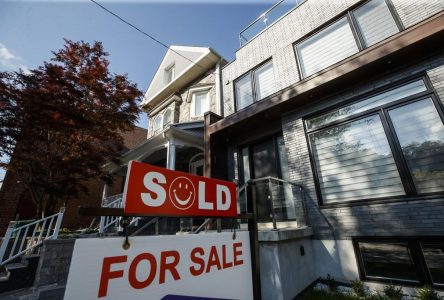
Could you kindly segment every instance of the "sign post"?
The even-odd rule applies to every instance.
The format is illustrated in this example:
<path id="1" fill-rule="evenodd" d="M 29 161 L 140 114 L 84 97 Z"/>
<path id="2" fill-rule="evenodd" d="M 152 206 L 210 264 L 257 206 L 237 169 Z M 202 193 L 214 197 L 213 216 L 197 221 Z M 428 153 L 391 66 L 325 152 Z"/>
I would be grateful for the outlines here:
<path id="1" fill-rule="evenodd" d="M 65 294 L 66 299 L 88 298 L 121 299 L 128 296 L 132 299 L 200 299 L 194 297 L 202 297 L 214 299 L 260 299 L 259 249 L 256 216 L 256 207 L 252 196 L 254 189 L 247 189 L 247 200 L 253 212 L 243 215 L 237 215 L 236 185 L 231 182 L 213 179 L 165 169 L 147 164 L 130 161 L 123 196 L 124 209 L 114 208 L 95 208 L 79 207 L 79 214 L 85 215 L 116 216 L 128 217 L 135 216 L 196 217 L 215 218 L 239 218 L 248 219 L 248 232 L 241 231 L 236 234 L 229 233 L 203 234 L 180 236 L 150 236 L 127 238 L 87 239 L 76 241 Z M 85 274 L 90 273 L 94 276 L 86 280 Z"/>

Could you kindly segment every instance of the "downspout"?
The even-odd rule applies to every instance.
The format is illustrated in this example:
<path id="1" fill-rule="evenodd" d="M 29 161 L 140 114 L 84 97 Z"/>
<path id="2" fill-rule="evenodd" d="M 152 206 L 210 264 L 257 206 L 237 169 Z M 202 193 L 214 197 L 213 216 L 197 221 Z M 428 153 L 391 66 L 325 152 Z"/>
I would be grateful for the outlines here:
<path id="1" fill-rule="evenodd" d="M 215 76 L 216 97 L 216 110 L 218 115 L 222 117 L 223 117 L 224 112 L 223 111 L 223 103 L 222 90 L 221 88 L 222 84 L 221 67 L 221 63 L 222 59 L 220 59 L 216 65 Z"/>

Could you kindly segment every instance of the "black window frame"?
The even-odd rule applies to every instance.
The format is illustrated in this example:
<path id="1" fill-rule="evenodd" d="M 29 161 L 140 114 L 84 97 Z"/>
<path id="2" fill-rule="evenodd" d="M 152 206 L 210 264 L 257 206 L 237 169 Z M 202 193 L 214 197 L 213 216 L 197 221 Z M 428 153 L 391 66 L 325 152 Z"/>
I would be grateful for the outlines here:
<path id="1" fill-rule="evenodd" d="M 426 73 L 419 76 L 417 75 L 383 87 L 376 91 L 372 91 L 345 101 L 338 107 L 330 107 L 304 117 L 303 122 L 306 140 L 309 151 L 309 155 L 319 206 L 325 208 L 337 206 L 348 206 L 358 204 L 366 204 L 391 201 L 404 201 L 431 198 L 444 195 L 444 191 L 425 193 L 418 193 L 407 163 L 396 135 L 393 125 L 389 116 L 389 110 L 415 102 L 430 98 L 441 120 L 444 125 L 444 104 L 439 100 L 431 82 Z M 316 132 L 358 120 L 375 114 L 379 115 L 400 177 L 406 195 L 359 199 L 342 201 L 333 201 L 324 204 L 313 150 L 310 135 Z M 327 124 L 310 130 L 307 127 L 307 120 L 331 111 L 338 110 L 346 106 L 363 101 L 370 98 L 418 80 L 423 80 L 427 90 L 368 110 Z"/>
<path id="2" fill-rule="evenodd" d="M 233 81 L 233 90 L 234 106 L 235 112 L 237 112 L 247 108 L 260 101 L 269 97 L 270 95 L 260 99 L 257 99 L 256 84 L 255 72 L 262 67 L 271 62 L 273 70 L 274 71 L 273 59 L 270 57 L 253 68 L 239 76 Z M 238 106 L 238 102 L 236 90 L 236 83 L 240 80 L 244 78 L 245 76 L 249 76 L 250 78 L 250 84 L 252 93 L 251 95 L 253 99 L 253 102 L 244 107 L 239 109 Z"/>
<path id="3" fill-rule="evenodd" d="M 342 61 L 347 59 L 351 56 L 349 56 L 312 74 L 308 76 L 303 76 L 301 65 L 301 58 L 296 47 L 300 44 L 311 38 L 337 21 L 345 17 L 351 29 L 358 51 L 354 55 L 366 49 L 374 46 L 378 44 L 384 40 L 382 40 L 375 44 L 367 47 L 364 39 L 363 35 L 359 28 L 357 21 L 354 15 L 354 11 L 373 0 L 364 0 L 348 8 L 344 11 L 336 16 L 332 19 L 325 23 L 319 28 L 315 29 L 293 43 L 293 51 L 295 58 L 298 72 L 300 80 L 304 80 L 308 78 L 317 76 L 318 73 L 322 72 L 331 67 L 338 64 Z M 384 0 L 399 30 L 398 33 L 404 31 L 405 27 L 402 22 L 391 0 Z"/>
<path id="4" fill-rule="evenodd" d="M 379 237 L 375 236 L 360 236 L 358 237 L 352 237 L 352 242 L 359 273 L 360 280 L 365 281 L 388 283 L 393 283 L 410 286 L 414 286 L 431 285 L 434 289 L 444 290 L 444 284 L 434 284 L 424 256 L 421 245 L 424 243 L 444 243 L 444 237 L 436 236 L 383 236 Z M 419 282 L 412 281 L 393 278 L 388 278 L 373 276 L 366 276 L 365 271 L 364 262 L 359 244 L 360 242 L 371 243 L 407 243 L 408 250 L 411 254 L 412 261 L 416 272 L 418 276 Z"/>
<path id="5" fill-rule="evenodd" d="M 237 154 L 238 167 L 238 178 L 239 186 L 245 185 L 244 178 L 244 166 L 242 156 L 242 150 L 246 148 L 248 149 L 248 154 L 249 170 L 251 178 L 254 173 L 253 154 L 253 150 L 254 146 L 262 143 L 268 141 L 273 140 L 273 148 L 275 152 L 276 162 L 276 169 L 278 173 L 279 178 L 282 179 L 283 175 L 282 174 L 282 168 L 280 162 L 280 158 L 279 145 L 277 141 L 279 137 L 283 138 L 283 134 L 281 131 L 280 133 L 271 135 L 266 137 L 247 144 L 239 145 L 236 150 Z M 254 177 L 249 179 L 255 179 Z"/>

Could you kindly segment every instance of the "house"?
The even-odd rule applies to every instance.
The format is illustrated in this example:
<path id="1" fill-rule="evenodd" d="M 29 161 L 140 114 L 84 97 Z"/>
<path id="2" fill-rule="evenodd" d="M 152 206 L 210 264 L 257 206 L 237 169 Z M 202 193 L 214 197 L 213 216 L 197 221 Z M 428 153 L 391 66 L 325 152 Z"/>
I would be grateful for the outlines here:
<path id="1" fill-rule="evenodd" d="M 36 218 L 36 208 L 29 195 L 24 188 L 13 172 L 7 170 L 3 183 L 0 187 L 0 233 L 3 237 L 10 221 L 19 220 L 27 220 Z M 102 198 L 103 182 L 99 179 L 90 179 L 84 184 L 88 188 L 88 192 L 72 198 L 68 201 L 63 218 L 62 227 L 74 230 L 84 227 L 88 227 L 93 219 L 88 216 L 78 216 L 78 206 L 100 206 Z M 147 130 L 136 126 L 132 131 L 124 132 L 121 134 L 123 138 L 124 148 L 127 151 L 135 147 L 146 139 Z M 123 183 L 117 181 L 112 184 L 111 189 L 119 191 Z"/>
<path id="2" fill-rule="evenodd" d="M 222 115 L 223 106 L 221 96 L 221 68 L 227 62 L 211 48 L 204 47 L 170 46 L 158 68 L 145 94 L 140 106 L 143 111 L 147 113 L 149 120 L 147 139 L 137 147 L 123 154 L 119 165 L 111 163 L 104 168 L 111 174 L 120 178 L 124 181 L 129 161 L 133 160 L 147 163 L 158 166 L 203 176 L 204 166 L 204 113 L 211 112 Z M 195 226 L 192 220 L 182 221 L 182 225 L 175 219 L 162 219 L 160 226 L 161 233 L 175 233 L 180 230 L 189 230 Z M 105 184 L 103 206 L 123 207 L 121 194 L 113 194 L 108 191 L 108 186 Z M 119 193 L 124 192 L 122 187 Z"/>
<path id="3" fill-rule="evenodd" d="M 248 201 L 241 193 L 250 187 L 258 210 L 262 299 L 291 299 L 316 280 L 329 274 L 337 280 L 347 282 L 358 279 L 375 288 L 391 282 L 407 286 L 429 284 L 438 289 L 444 288 L 444 51 L 444 1 L 368 0 L 345 0 L 331 1 L 307 0 L 297 1 L 297 5 L 273 22 L 273 10 L 267 12 L 240 34 L 241 46 L 236 52 L 236 59 L 222 68 L 223 114 L 207 114 L 205 121 L 205 176 L 239 182 L 239 204 L 242 210 L 248 210 Z M 251 35 L 252 27 L 263 25 L 265 20 L 268 27 Z"/>

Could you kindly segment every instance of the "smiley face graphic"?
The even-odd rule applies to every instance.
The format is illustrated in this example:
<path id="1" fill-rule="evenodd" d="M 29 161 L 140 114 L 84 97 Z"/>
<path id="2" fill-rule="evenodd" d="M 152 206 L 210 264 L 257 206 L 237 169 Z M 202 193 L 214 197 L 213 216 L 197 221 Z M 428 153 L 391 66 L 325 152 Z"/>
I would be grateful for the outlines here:
<path id="1" fill-rule="evenodd" d="M 185 210 L 191 207 L 194 202 L 196 195 L 195 187 L 191 180 L 185 177 L 178 177 L 172 182 L 169 188 L 169 195 L 172 202 L 175 207 L 182 210 Z"/>

